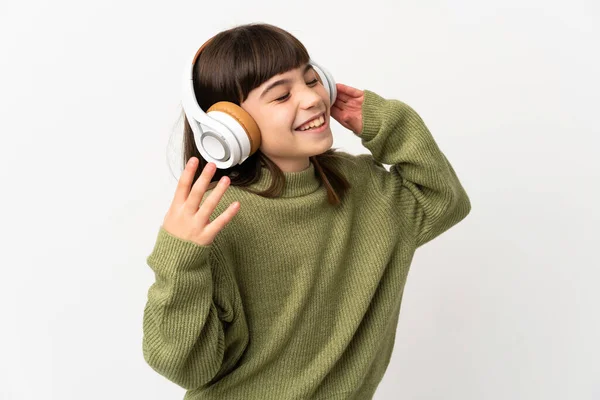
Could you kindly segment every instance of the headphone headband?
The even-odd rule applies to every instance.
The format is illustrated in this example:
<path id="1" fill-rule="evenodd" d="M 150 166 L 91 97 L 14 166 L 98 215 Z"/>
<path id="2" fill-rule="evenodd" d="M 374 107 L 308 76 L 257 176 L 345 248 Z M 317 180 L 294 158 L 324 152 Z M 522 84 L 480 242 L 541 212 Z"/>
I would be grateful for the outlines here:
<path id="1" fill-rule="evenodd" d="M 197 51 L 192 60 L 192 70 L 194 66 L 196 62 L 196 61 L 200 54 L 203 50 L 214 38 L 214 35 L 213 37 L 207 40 Z"/>

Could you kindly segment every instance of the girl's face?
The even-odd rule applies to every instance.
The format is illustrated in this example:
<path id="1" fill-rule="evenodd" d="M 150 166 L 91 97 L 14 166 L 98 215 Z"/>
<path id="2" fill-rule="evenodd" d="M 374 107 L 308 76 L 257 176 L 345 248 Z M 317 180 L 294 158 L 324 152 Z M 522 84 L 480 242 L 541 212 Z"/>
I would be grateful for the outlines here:
<path id="1" fill-rule="evenodd" d="M 261 132 L 261 141 L 260 150 L 285 172 L 295 172 L 303 170 L 309 166 L 308 157 L 320 154 L 331 148 L 333 142 L 333 138 L 329 123 L 330 119 L 330 99 L 317 73 L 308 64 L 275 76 L 250 92 L 248 97 L 241 105 L 255 120 Z M 303 130 L 307 121 L 311 125 L 319 125 L 322 120 L 322 125 L 308 130 Z"/>

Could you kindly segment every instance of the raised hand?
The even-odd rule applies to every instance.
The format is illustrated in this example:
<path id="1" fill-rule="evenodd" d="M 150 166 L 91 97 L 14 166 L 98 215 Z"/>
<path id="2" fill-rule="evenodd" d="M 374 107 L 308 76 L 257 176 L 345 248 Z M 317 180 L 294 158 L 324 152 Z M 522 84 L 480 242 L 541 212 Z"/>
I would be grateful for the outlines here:
<path id="1" fill-rule="evenodd" d="M 363 125 L 362 120 L 362 107 L 364 100 L 364 91 L 342 84 L 338 83 L 336 84 L 337 92 L 337 98 L 331 108 L 331 116 L 343 126 L 358 135 L 362 132 Z"/>
<path id="2" fill-rule="evenodd" d="M 231 204 L 227 209 L 211 222 L 209 218 L 214 211 L 230 183 L 228 176 L 223 176 L 217 185 L 206 199 L 200 204 L 210 182 L 216 170 L 216 165 L 212 162 L 207 164 L 191 188 L 193 180 L 199 161 L 196 157 L 191 157 L 188 161 L 178 183 L 172 203 L 164 219 L 162 226 L 166 231 L 179 238 L 191 241 L 200 245 L 210 245 L 216 236 L 237 213 L 240 205 L 237 201 Z"/>

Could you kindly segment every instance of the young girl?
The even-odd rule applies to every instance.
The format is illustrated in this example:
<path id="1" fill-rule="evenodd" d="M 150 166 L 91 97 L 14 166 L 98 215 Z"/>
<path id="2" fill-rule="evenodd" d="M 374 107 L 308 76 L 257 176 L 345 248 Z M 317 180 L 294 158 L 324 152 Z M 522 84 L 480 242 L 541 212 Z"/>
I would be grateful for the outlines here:
<path id="1" fill-rule="evenodd" d="M 159 373 L 187 390 L 185 399 L 286 399 L 371 399 L 386 370 L 393 350 L 404 285 L 415 250 L 462 220 L 470 212 L 470 201 L 453 169 L 418 114 L 402 101 L 385 99 L 373 92 L 338 84 L 335 98 L 311 63 L 306 48 L 288 32 L 267 24 L 246 24 L 220 33 L 211 40 L 194 63 L 193 82 L 197 103 L 205 112 L 219 100 L 237 104 L 252 117 L 260 134 L 260 145 L 240 164 L 221 169 L 201 156 L 186 117 L 184 148 L 186 165 L 148 261 L 157 281 L 149 288 L 143 323 L 143 352 L 146 362 Z M 331 116 L 356 135 L 372 154 L 354 155 L 332 149 Z M 393 165 L 388 172 L 381 163 Z"/>

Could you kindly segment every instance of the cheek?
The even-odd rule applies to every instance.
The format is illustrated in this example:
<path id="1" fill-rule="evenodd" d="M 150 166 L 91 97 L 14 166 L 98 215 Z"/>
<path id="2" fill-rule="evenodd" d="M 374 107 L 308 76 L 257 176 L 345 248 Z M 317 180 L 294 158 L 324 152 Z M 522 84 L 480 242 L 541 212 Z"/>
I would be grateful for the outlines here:
<path id="1" fill-rule="evenodd" d="M 293 129 L 295 121 L 295 115 L 288 110 L 281 108 L 275 108 L 258 119 L 255 119 L 261 131 L 262 143 L 263 150 L 270 151 L 282 145 L 287 140 L 289 140 L 290 136 L 289 134 Z"/>
<path id="2" fill-rule="evenodd" d="M 329 95 L 328 95 L 327 91 L 324 86 L 320 85 L 319 86 L 319 93 L 325 104 L 328 109 L 331 107 Z"/>
<path id="3" fill-rule="evenodd" d="M 283 107 L 279 107 L 272 110 L 271 114 L 267 117 L 265 123 L 269 128 L 271 130 L 275 132 L 279 132 L 292 130 L 294 125 L 295 119 L 295 114 L 289 109 Z"/>

